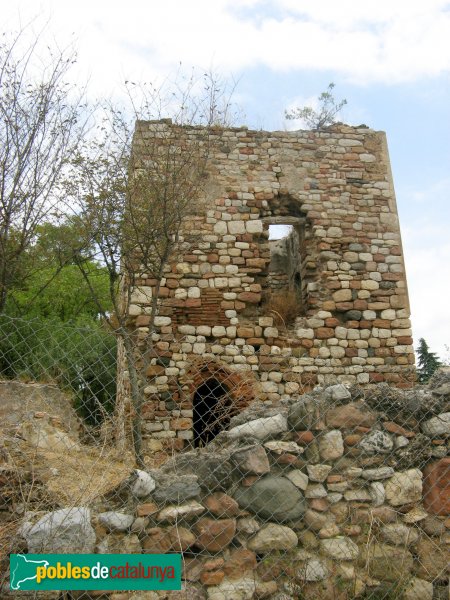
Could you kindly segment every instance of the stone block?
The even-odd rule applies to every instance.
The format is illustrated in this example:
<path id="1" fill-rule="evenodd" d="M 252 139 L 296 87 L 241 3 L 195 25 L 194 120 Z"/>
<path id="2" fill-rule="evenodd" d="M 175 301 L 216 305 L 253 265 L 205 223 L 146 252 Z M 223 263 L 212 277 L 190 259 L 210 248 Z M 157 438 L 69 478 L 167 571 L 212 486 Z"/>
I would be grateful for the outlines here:
<path id="1" fill-rule="evenodd" d="M 246 231 L 245 222 L 240 220 L 233 220 L 227 222 L 228 230 L 231 235 L 237 235 L 244 234 Z"/>

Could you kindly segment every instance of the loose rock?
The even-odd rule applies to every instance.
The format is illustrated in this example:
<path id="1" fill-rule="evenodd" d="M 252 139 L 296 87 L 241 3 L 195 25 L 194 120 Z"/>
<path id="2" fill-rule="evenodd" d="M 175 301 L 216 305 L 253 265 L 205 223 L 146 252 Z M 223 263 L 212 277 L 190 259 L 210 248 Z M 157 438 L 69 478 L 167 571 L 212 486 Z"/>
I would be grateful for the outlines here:
<path id="1" fill-rule="evenodd" d="M 422 472 L 417 469 L 411 469 L 406 471 L 395 473 L 393 477 L 385 483 L 386 497 L 389 502 L 392 506 L 399 506 L 410 503 L 420 501 L 422 496 Z"/>
<path id="2" fill-rule="evenodd" d="M 267 455 L 264 447 L 260 445 L 250 446 L 243 448 L 232 454 L 230 458 L 233 464 L 235 464 L 241 473 L 246 474 L 262 475 L 270 471 L 270 467 Z"/>
<path id="3" fill-rule="evenodd" d="M 288 426 L 286 418 L 283 415 L 279 414 L 277 416 L 258 419 L 244 423 L 233 428 L 228 431 L 228 437 L 231 439 L 236 439 L 242 437 L 251 437 L 263 440 L 274 435 L 284 432 L 288 430 Z"/>
<path id="4" fill-rule="evenodd" d="M 134 516 L 127 514 L 119 512 L 109 511 L 110 512 L 105 512 L 98 515 L 98 519 L 101 525 L 102 525 L 110 531 L 125 531 L 129 529 L 133 523 L 134 519 Z"/>
<path id="5" fill-rule="evenodd" d="M 423 433 L 431 437 L 437 437 L 450 435 L 450 412 L 442 413 L 422 423 L 421 428 Z"/>
<path id="6" fill-rule="evenodd" d="M 358 445 L 360 449 L 369 454 L 373 454 L 377 453 L 386 454 L 390 452 L 393 448 L 393 442 L 389 435 L 381 431 L 373 431 L 362 438 Z"/>
<path id="7" fill-rule="evenodd" d="M 293 530 L 288 527 L 272 523 L 269 523 L 263 527 L 248 541 L 248 548 L 252 550 L 258 554 L 262 554 L 274 550 L 288 550 L 295 547 L 298 542 L 297 536 Z"/>
<path id="8" fill-rule="evenodd" d="M 324 460 L 333 460 L 339 458 L 343 455 L 344 451 L 343 438 L 341 432 L 338 430 L 331 430 L 323 435 L 320 440 L 319 445 L 320 456 Z"/>
<path id="9" fill-rule="evenodd" d="M 320 543 L 322 549 L 327 556 L 337 560 L 353 560 L 358 557 L 359 553 L 358 546 L 349 538 L 341 536 L 330 539 L 322 539 Z"/>
<path id="10" fill-rule="evenodd" d="M 138 498 L 144 498 L 148 496 L 154 490 L 156 486 L 156 482 L 149 474 L 142 470 L 136 469 L 134 472 L 136 477 L 131 486 L 131 490 L 132 494 Z"/>

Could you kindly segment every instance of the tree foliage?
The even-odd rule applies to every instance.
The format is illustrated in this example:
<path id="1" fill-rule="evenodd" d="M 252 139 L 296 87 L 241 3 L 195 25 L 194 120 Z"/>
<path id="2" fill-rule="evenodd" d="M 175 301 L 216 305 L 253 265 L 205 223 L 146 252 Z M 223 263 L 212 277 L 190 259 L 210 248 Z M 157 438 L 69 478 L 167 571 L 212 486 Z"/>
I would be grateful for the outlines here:
<path id="1" fill-rule="evenodd" d="M 63 322 L 76 321 L 85 324 L 99 319 L 99 310 L 91 292 L 74 259 L 84 262 L 84 268 L 92 274 L 92 286 L 106 311 L 111 309 L 111 302 L 109 298 L 108 275 L 105 268 L 88 259 L 93 248 L 85 245 L 85 241 L 81 236 L 80 222 L 78 217 L 72 217 L 57 225 L 50 223 L 44 223 L 36 227 L 36 231 L 32 244 L 23 252 L 15 280 L 10 283 L 7 300 L 3 311 L 10 315 L 43 318 L 56 318 Z"/>
<path id="2" fill-rule="evenodd" d="M 103 105 L 103 117 L 95 134 L 79 148 L 66 189 L 67 195 L 76 206 L 86 247 L 91 247 L 90 263 L 96 264 L 107 273 L 113 314 L 109 314 L 104 302 L 94 288 L 93 281 L 94 272 L 90 270 L 84 256 L 75 259 L 100 313 L 117 335 L 121 352 L 125 359 L 133 417 L 132 432 L 135 456 L 139 466 L 144 466 L 142 451 L 142 409 L 148 384 L 146 373 L 154 352 L 154 323 L 160 309 L 160 289 L 171 259 L 176 255 L 182 242 L 181 229 L 189 217 L 201 213 L 206 178 L 205 167 L 209 149 L 211 128 L 218 127 L 222 118 L 228 119 L 229 108 L 222 112 L 220 99 L 223 89 L 207 73 L 201 92 L 197 81 L 176 82 L 170 89 L 128 85 L 128 93 L 131 109 L 122 109 L 107 103 Z M 130 326 L 130 313 L 135 292 L 147 294 L 149 320 L 145 337 L 136 335 L 135 329 Z M 116 418 L 116 442 L 120 448 L 125 444 L 124 422 Z M 187 136 L 185 125 L 199 126 L 194 136 Z M 142 285 L 142 280 L 153 280 L 153 286 Z M 148 121 L 154 121 L 149 128 Z"/>
<path id="3" fill-rule="evenodd" d="M 419 382 L 426 383 L 434 373 L 442 364 L 436 353 L 430 351 L 429 347 L 424 338 L 420 338 L 418 347 L 416 349 L 418 361 L 418 367 L 417 371 Z"/>
<path id="4" fill-rule="evenodd" d="M 39 54 L 39 36 L 24 48 L 26 34 L 22 31 L 13 37 L 3 34 L 0 43 L 0 312 L 4 309 L 10 287 L 26 274 L 21 260 L 33 241 L 37 228 L 44 222 L 56 217 L 62 202 L 59 185 L 64 171 L 83 133 L 81 93 L 67 82 L 67 75 L 75 59 L 74 53 L 47 49 L 44 56 Z"/>
<path id="5" fill-rule="evenodd" d="M 315 130 L 319 130 L 331 125 L 336 122 L 336 117 L 347 103 L 346 98 L 339 101 L 335 98 L 333 91 L 336 84 L 330 82 L 326 91 L 322 92 L 318 98 L 318 107 L 316 111 L 312 106 L 298 107 L 290 111 L 285 111 L 285 117 L 289 120 L 302 120 L 308 128 Z"/>

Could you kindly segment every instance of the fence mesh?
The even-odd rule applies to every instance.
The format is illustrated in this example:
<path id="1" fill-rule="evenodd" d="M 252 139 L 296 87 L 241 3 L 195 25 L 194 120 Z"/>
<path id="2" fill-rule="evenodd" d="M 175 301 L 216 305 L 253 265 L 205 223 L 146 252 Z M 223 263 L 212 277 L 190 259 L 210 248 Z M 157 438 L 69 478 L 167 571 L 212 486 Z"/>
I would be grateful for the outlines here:
<path id="1" fill-rule="evenodd" d="M 133 446 L 134 407 L 127 395 L 127 377 L 117 377 L 117 337 L 99 324 L 79 328 L 47 320 L 27 320 L 1 316 L 0 321 L 0 598 L 151 600 L 158 598 L 224 600 L 269 599 L 448 599 L 448 546 L 450 541 L 449 488 L 450 374 L 441 369 L 427 384 L 404 390 L 383 383 L 364 387 L 339 384 L 313 388 L 284 377 L 275 358 L 251 348 L 220 354 L 202 353 L 189 335 L 174 339 L 175 351 L 168 357 L 167 340 L 160 337 L 146 374 L 145 396 L 141 404 L 144 468 L 136 468 Z M 151 554 L 182 553 L 182 589 L 178 591 L 120 591 L 22 592 L 9 571 L 9 554 L 44 553 Z"/>

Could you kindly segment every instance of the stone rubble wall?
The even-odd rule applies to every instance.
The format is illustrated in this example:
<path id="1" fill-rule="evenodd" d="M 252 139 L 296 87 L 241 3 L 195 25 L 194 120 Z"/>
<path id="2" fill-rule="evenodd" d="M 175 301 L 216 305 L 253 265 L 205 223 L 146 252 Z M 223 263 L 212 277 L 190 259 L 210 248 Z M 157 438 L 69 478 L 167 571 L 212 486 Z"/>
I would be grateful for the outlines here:
<path id="1" fill-rule="evenodd" d="M 450 542 L 449 494 L 450 476 L 450 384 L 448 376 L 438 376 L 428 386 L 403 391 L 381 384 L 368 391 L 339 384 L 314 390 L 293 401 L 255 403 L 233 418 L 229 429 L 220 433 L 208 447 L 176 455 L 159 469 L 135 472 L 93 507 L 62 508 L 54 513 L 28 513 L 20 531 L 30 551 L 121 553 L 183 553 L 183 593 L 134 592 L 104 593 L 111 600 L 174 598 L 214 600 L 396 598 L 407 600 L 431 600 L 448 595 L 448 549 Z M 63 536 L 59 534 L 57 523 L 65 523 Z"/>
<path id="2" fill-rule="evenodd" d="M 318 385 L 338 383 L 365 385 L 384 381 L 408 388 L 414 378 L 414 354 L 403 252 L 385 134 L 363 127 L 335 126 L 323 131 L 270 132 L 219 128 L 210 131 L 204 195 L 192 217 L 186 220 L 178 253 L 168 266 L 160 288 L 159 314 L 156 318 L 155 351 L 148 387 L 149 413 L 157 414 L 154 432 L 146 432 L 153 439 L 176 439 L 178 445 L 191 438 L 192 430 L 173 428 L 170 422 L 180 416 L 191 419 L 192 397 L 184 395 L 182 381 L 193 360 L 215 360 L 234 372 L 249 372 L 259 384 L 260 393 L 269 400 L 287 398 Z M 269 223 L 293 224 L 299 234 L 298 278 L 300 283 L 301 313 L 291 329 L 277 327 L 265 304 L 271 288 Z M 145 164 L 146 142 L 170 131 L 184 148 L 200 142 L 206 130 L 176 126 L 166 122 L 138 122 L 134 148 Z M 130 322 L 138 331 L 141 340 L 148 330 L 151 297 L 157 282 L 141 273 L 129 307 Z"/>

